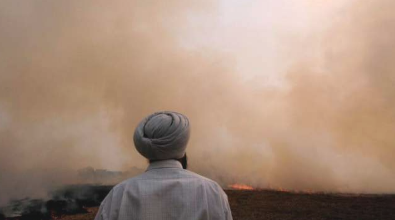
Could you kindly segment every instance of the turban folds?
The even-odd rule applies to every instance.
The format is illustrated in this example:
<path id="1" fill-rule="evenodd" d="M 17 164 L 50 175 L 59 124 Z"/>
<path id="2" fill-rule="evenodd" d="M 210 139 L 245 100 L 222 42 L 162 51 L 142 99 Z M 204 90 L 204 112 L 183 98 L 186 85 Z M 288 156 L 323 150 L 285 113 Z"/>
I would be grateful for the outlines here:
<path id="1" fill-rule="evenodd" d="M 163 112 L 158 112 L 151 115 L 142 120 L 137 127 L 134 134 L 134 143 L 138 152 L 149 160 L 155 160 L 178 159 L 184 156 L 190 133 L 189 122 L 188 118 L 180 113 L 167 111 Z"/>

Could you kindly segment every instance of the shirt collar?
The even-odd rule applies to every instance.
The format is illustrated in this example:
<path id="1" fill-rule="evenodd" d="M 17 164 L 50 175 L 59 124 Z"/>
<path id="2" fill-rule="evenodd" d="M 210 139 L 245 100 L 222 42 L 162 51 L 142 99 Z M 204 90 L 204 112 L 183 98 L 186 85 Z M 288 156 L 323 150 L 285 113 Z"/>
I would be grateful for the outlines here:
<path id="1" fill-rule="evenodd" d="M 171 159 L 172 160 L 163 160 L 159 161 L 151 162 L 147 170 L 148 171 L 152 169 L 172 168 L 182 168 L 182 164 L 179 161 Z"/>

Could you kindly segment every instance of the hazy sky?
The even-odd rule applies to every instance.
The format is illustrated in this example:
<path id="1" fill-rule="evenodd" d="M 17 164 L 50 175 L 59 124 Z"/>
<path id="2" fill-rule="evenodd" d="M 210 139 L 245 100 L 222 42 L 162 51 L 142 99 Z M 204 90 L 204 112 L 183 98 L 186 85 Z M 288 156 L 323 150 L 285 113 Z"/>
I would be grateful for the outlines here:
<path id="1" fill-rule="evenodd" d="M 261 86 L 283 86 L 283 77 L 290 65 L 294 62 L 296 58 L 300 58 L 300 47 L 304 47 L 311 39 L 312 35 L 316 35 L 329 28 L 344 11 L 354 0 L 336 0 L 332 1 L 310 0 L 301 1 L 269 0 L 260 1 L 256 0 L 241 1 L 231 0 L 223 0 L 218 2 L 215 10 L 192 14 L 188 16 L 188 30 L 178 37 L 183 46 L 190 49 L 199 50 L 206 47 L 228 55 L 232 58 L 232 63 L 237 69 L 237 73 L 241 75 L 246 79 L 259 79 Z M 303 56 L 315 56 L 314 51 L 305 50 Z M 299 51 L 295 55 L 294 51 Z"/>

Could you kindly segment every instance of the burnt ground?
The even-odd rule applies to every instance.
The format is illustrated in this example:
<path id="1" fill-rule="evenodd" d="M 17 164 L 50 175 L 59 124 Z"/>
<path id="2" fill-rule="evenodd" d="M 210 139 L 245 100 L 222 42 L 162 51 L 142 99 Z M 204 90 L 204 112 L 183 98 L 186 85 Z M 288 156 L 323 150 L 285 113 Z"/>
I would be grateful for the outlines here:
<path id="1" fill-rule="evenodd" d="M 271 191 L 225 191 L 228 195 L 229 200 L 232 211 L 233 218 L 239 220 L 243 219 L 254 220 L 258 219 L 267 220 L 360 220 L 395 220 L 395 195 L 367 195 L 333 194 L 319 194 L 295 193 Z"/>
<path id="2" fill-rule="evenodd" d="M 233 219 L 238 220 L 255 220 L 259 219 L 266 220 L 359 220 L 395 220 L 395 195 L 366 195 L 344 194 L 329 194 L 317 193 L 313 194 L 301 193 L 284 192 L 264 190 L 249 191 L 235 190 L 226 190 L 232 211 Z M 93 203 L 88 204 L 84 202 L 83 205 L 84 212 L 77 212 L 73 214 L 67 213 L 52 216 L 46 219 L 79 220 L 93 220 L 98 209 L 97 204 Z M 21 219 L 32 219 L 30 217 Z M 14 220 L 19 218 L 8 218 Z"/>
<path id="3" fill-rule="evenodd" d="M 357 195 L 335 194 L 313 194 L 293 193 L 270 191 L 251 191 L 229 190 L 227 192 L 234 220 L 314 220 L 395 220 L 395 195 Z M 92 220 L 97 212 L 98 208 L 91 208 L 88 214 L 81 214 L 73 216 L 66 216 L 63 220 Z"/>

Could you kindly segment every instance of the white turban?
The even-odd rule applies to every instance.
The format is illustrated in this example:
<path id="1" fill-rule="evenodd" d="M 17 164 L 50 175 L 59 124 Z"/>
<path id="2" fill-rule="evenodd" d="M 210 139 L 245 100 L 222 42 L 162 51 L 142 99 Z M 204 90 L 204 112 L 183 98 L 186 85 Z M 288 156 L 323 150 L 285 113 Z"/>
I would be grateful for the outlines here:
<path id="1" fill-rule="evenodd" d="M 189 139 L 190 130 L 189 127 L 189 121 L 187 117 L 179 113 L 166 111 L 164 112 L 158 112 L 151 115 L 142 120 L 137 127 L 134 134 L 134 143 L 138 152 L 149 160 L 156 160 L 177 159 L 182 158 L 185 154 L 186 147 Z"/>

